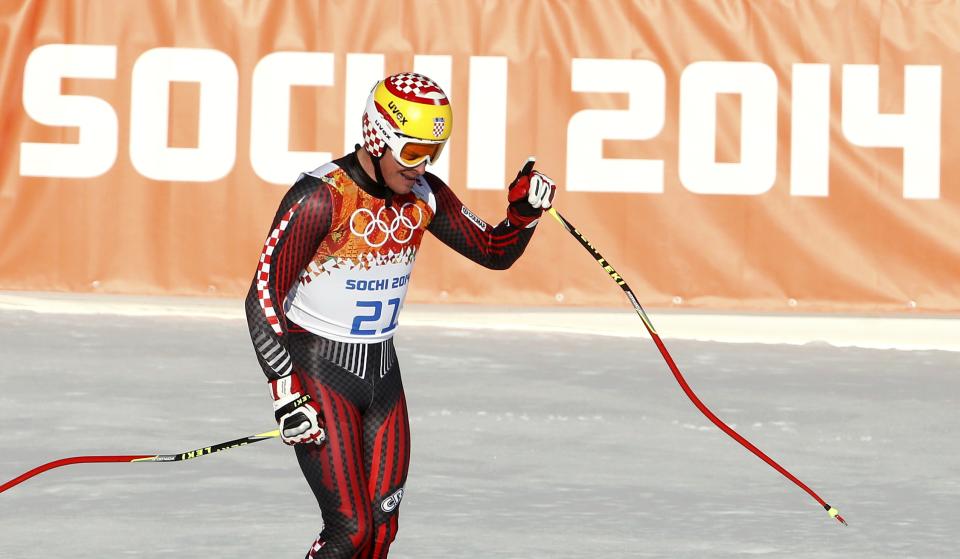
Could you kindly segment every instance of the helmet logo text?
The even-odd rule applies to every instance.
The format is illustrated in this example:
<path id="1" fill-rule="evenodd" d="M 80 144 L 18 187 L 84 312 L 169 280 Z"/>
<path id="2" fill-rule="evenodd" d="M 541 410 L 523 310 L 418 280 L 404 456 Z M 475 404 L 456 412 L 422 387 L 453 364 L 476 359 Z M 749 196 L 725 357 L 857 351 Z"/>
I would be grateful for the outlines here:
<path id="1" fill-rule="evenodd" d="M 389 109 L 400 125 L 407 125 L 407 119 L 392 100 L 388 104 Z"/>

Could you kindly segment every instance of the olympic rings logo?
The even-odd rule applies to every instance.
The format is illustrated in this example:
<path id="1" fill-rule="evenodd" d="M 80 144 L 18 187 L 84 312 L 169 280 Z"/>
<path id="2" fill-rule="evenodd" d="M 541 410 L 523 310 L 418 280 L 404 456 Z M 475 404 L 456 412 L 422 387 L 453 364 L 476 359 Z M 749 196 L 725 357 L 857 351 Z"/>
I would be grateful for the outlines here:
<path id="1" fill-rule="evenodd" d="M 414 203 L 407 202 L 401 206 L 399 210 L 393 206 L 380 208 L 375 215 L 370 209 L 360 208 L 354 211 L 349 220 L 350 229 L 353 234 L 364 239 L 367 244 L 374 248 L 381 247 L 390 239 L 399 244 L 405 244 L 411 241 L 417 228 L 423 223 L 423 210 Z M 417 218 L 415 224 L 409 215 L 408 208 L 414 208 L 417 212 Z M 382 240 L 375 241 L 377 231 L 382 232 Z M 360 228 L 357 222 L 358 216 L 366 216 L 366 225 L 362 217 L 359 221 Z M 391 216 L 388 212 L 392 212 Z"/>

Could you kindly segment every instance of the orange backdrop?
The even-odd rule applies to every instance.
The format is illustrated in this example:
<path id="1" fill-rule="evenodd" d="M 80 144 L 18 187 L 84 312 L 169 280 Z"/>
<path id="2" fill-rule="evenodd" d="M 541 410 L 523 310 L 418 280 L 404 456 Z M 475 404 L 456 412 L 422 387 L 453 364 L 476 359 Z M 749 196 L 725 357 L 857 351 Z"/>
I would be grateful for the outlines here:
<path id="1" fill-rule="evenodd" d="M 960 89 L 960 11 L 951 3 L 739 1 L 694 2 L 422 1 L 371 2 L 22 0 L 0 6 L 0 289 L 239 295 L 245 292 L 276 205 L 297 172 L 312 169 L 359 139 L 361 105 L 376 76 L 415 68 L 448 87 L 455 111 L 454 135 L 439 171 L 474 212 L 495 223 L 504 216 L 504 186 L 529 154 L 560 184 L 556 207 L 584 232 L 649 306 L 740 310 L 957 312 L 960 308 L 960 208 L 957 107 L 951 100 Z M 431 239 L 425 241 L 407 300 L 417 302 L 588 305 L 623 305 L 622 295 L 583 250 L 554 223 L 544 221 L 525 256 L 509 272 L 484 271 Z"/>

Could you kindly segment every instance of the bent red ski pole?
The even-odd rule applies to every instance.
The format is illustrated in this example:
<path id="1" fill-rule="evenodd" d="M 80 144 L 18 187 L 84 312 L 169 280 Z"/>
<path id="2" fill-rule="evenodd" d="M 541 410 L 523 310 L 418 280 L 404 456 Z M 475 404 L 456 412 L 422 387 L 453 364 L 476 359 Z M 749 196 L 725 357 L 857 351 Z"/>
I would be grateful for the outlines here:
<path id="1" fill-rule="evenodd" d="M 683 391 L 699 411 L 721 430 L 814 498 L 830 515 L 844 525 L 848 525 L 836 508 L 825 502 L 818 494 L 783 467 L 717 417 L 698 397 L 686 381 L 636 297 L 625 281 L 586 238 L 583 234 L 553 208 L 549 208 L 548 213 L 558 221 L 565 230 L 575 237 L 584 248 L 596 259 L 598 263 L 623 290 L 637 313 Z"/>
<path id="2" fill-rule="evenodd" d="M 192 459 L 272 438 L 279 437 L 279 429 L 221 443 L 177 454 L 137 455 L 82 456 L 59 459 L 42 465 L 27 472 L 7 482 L 0 486 L 1 493 L 35 476 L 52 469 L 64 466 L 83 463 L 130 462 L 174 462 Z"/>

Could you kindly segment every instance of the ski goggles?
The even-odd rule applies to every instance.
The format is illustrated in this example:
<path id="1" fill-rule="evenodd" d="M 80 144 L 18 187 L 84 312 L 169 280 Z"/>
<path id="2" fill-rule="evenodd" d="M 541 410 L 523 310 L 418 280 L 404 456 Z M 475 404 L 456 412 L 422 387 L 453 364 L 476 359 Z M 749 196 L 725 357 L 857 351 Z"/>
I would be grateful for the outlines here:
<path id="1" fill-rule="evenodd" d="M 426 142 L 412 138 L 407 138 L 400 136 L 396 146 L 390 146 L 395 159 L 403 166 L 409 168 L 413 168 L 418 166 L 425 161 L 431 165 L 436 163 L 440 155 L 446 142 L 445 141 L 433 142 Z"/>

